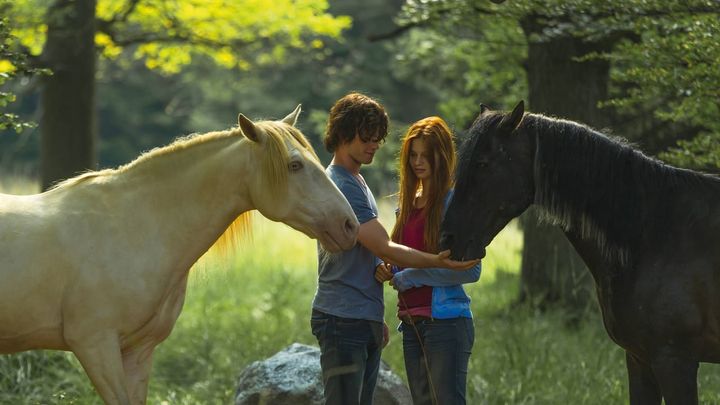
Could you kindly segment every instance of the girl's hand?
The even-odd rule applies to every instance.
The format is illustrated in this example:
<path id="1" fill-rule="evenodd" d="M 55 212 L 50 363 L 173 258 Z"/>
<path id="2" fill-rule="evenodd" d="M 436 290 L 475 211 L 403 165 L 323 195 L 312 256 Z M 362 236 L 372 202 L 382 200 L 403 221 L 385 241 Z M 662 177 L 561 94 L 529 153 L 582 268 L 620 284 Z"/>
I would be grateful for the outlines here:
<path id="1" fill-rule="evenodd" d="M 382 348 L 384 348 L 388 345 L 390 341 L 390 337 L 389 328 L 386 322 L 383 322 L 383 344 Z"/>
<path id="2" fill-rule="evenodd" d="M 384 282 L 392 279 L 393 275 L 391 271 L 391 265 L 387 263 L 383 262 L 376 266 L 375 273 L 375 279 L 380 283 L 384 283 Z"/>

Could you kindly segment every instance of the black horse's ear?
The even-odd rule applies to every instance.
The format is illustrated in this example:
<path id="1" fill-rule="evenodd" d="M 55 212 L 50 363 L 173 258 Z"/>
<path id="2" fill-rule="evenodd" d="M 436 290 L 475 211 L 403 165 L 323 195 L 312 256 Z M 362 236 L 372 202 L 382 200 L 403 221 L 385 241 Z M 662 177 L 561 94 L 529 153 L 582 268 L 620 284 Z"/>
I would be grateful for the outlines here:
<path id="1" fill-rule="evenodd" d="M 522 120 L 524 113 L 524 102 L 522 99 L 515 107 L 512 112 L 504 117 L 499 126 L 511 132 L 514 131 L 519 125 Z"/>
<path id="2" fill-rule="evenodd" d="M 475 126 L 480 119 L 481 119 L 484 114 L 492 110 L 490 107 L 482 103 L 480 103 L 480 111 L 479 113 L 472 122 L 467 128 L 469 129 Z"/>

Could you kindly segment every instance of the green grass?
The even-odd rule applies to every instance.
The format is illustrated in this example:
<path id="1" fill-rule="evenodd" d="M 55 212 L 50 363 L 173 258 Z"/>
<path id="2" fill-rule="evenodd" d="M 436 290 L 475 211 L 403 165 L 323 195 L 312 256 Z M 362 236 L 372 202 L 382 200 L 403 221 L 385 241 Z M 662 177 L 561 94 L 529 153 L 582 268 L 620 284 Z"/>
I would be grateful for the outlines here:
<path id="1" fill-rule="evenodd" d="M 233 401 L 236 378 L 249 363 L 270 356 L 294 342 L 317 345 L 309 327 L 310 307 L 316 286 L 316 243 L 288 227 L 265 220 L 258 215 L 255 220 L 253 237 L 239 245 L 237 254 L 230 257 L 203 257 L 192 270 L 184 309 L 171 336 L 156 349 L 148 404 L 229 404 Z M 511 305 L 517 295 L 519 278 L 518 271 L 522 240 L 520 232 L 511 224 L 489 247 L 480 282 L 467 287 L 475 317 L 476 339 L 469 367 L 468 404 L 627 404 L 627 386 L 623 351 L 607 338 L 597 311 L 588 311 L 579 322 L 568 323 L 561 311 L 538 312 L 527 307 Z M 72 353 L 37 351 L 0 357 L 0 404 L 97 404 L 101 403 Z M 700 373 L 701 403 L 720 404 L 720 371 L 715 365 L 702 365 Z M 395 331 L 383 357 L 397 373 L 404 377 L 401 336 Z M 392 331 L 397 324 L 395 317 L 396 294 L 386 287 L 386 318 Z M 382 222 L 389 227 L 392 217 L 392 203 L 384 200 Z M 15 185 L 14 190 L 32 191 L 32 187 Z"/>
<path id="2" fill-rule="evenodd" d="M 40 187 L 38 183 L 29 181 L 26 176 L 10 171 L 5 171 L 0 169 L 0 193 L 23 195 L 36 193 L 39 191 Z"/>

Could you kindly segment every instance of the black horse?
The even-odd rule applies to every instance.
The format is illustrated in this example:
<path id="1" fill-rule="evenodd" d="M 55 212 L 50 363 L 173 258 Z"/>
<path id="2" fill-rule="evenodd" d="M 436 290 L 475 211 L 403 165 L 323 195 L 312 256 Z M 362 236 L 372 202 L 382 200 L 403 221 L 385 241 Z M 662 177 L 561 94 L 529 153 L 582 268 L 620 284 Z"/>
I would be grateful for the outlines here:
<path id="1" fill-rule="evenodd" d="M 470 129 L 470 137 L 460 153 L 455 192 L 442 226 L 441 246 L 452 250 L 455 259 L 482 258 L 489 243 L 508 222 L 534 204 L 540 207 L 545 219 L 562 227 L 567 237 L 589 268 L 594 278 L 605 327 L 610 337 L 626 351 L 631 404 L 660 404 L 663 397 L 667 405 L 697 404 L 697 373 L 699 362 L 720 363 L 720 181 L 718 177 L 673 167 L 648 157 L 621 140 L 614 139 L 578 123 L 525 113 L 522 100 L 509 115 L 493 111 L 482 105 L 480 114 Z"/>

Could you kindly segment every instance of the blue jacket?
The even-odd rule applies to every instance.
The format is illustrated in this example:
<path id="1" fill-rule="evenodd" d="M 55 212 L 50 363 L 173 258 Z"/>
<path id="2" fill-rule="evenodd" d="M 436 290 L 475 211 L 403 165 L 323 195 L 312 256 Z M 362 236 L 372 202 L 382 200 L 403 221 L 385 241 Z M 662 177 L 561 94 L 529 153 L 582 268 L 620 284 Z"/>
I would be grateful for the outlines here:
<path id="1" fill-rule="evenodd" d="M 444 319 L 461 317 L 472 318 L 470 307 L 470 301 L 461 284 L 475 282 L 479 280 L 481 272 L 481 262 L 470 269 L 465 271 L 457 271 L 441 268 L 407 268 L 394 274 L 393 283 L 398 290 L 402 292 L 410 288 L 424 286 L 433 286 L 432 292 L 431 313 L 433 318 Z M 450 190 L 445 199 L 444 211 L 446 211 L 453 194 L 454 190 Z"/>

